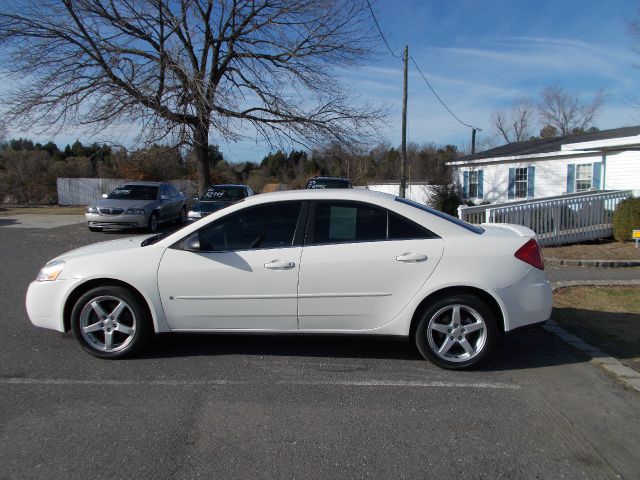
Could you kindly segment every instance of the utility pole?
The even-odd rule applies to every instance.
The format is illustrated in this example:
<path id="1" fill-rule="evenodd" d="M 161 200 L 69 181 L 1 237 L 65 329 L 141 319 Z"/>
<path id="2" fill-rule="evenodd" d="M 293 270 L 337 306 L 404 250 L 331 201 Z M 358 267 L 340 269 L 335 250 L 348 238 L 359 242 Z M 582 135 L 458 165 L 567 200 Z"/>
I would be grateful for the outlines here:
<path id="1" fill-rule="evenodd" d="M 471 154 L 473 155 L 475 154 L 476 136 L 476 128 L 472 128 L 472 137 L 471 150 Z"/>
<path id="2" fill-rule="evenodd" d="M 404 72 L 403 95 L 402 124 L 402 140 L 401 153 L 400 184 L 400 189 L 399 196 L 405 199 L 407 182 L 406 181 L 407 162 L 406 147 L 406 138 L 407 116 L 407 96 L 408 74 L 408 46 L 405 46 L 404 53 Z"/>

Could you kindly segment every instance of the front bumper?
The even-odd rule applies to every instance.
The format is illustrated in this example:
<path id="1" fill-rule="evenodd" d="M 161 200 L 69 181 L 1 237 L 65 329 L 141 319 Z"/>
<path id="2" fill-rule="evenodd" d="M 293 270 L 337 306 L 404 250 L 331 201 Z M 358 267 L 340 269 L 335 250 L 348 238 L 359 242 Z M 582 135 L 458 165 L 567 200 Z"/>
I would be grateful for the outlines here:
<path id="1" fill-rule="evenodd" d="M 33 325 L 44 328 L 56 330 L 60 332 L 65 332 L 63 316 L 64 306 L 67 296 L 77 282 L 70 280 L 57 280 L 53 281 L 42 282 L 34 281 L 29 285 L 26 296 L 25 304 L 28 316 Z"/>
<path id="2" fill-rule="evenodd" d="M 86 213 L 85 216 L 89 227 L 102 228 L 142 228 L 147 227 L 149 220 L 149 215 L 146 214 L 142 215 L 119 214 L 121 215 L 104 215 L 96 213 Z"/>

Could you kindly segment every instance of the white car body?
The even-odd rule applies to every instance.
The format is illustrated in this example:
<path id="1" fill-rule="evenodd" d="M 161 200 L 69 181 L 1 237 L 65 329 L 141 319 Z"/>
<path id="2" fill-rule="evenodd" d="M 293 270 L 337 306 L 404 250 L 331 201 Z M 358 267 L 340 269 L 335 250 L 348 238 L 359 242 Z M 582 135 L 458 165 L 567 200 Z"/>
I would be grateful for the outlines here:
<path id="1" fill-rule="evenodd" d="M 115 282 L 139 293 L 149 310 L 155 332 L 201 331 L 222 332 L 311 332 L 410 336 L 416 311 L 435 294 L 453 288 L 476 293 L 497 308 L 499 329 L 505 332 L 546 321 L 551 313 L 551 289 L 543 271 L 514 257 L 514 252 L 536 235 L 530 229 L 513 225 L 483 225 L 484 234 L 474 233 L 448 220 L 400 202 L 393 196 L 376 192 L 347 189 L 327 191 L 314 190 L 279 192 L 254 196 L 191 224 L 151 245 L 141 247 L 141 237 L 114 240 L 87 246 L 65 253 L 52 261 L 64 261 L 64 268 L 55 281 L 34 281 L 27 291 L 26 304 L 28 315 L 34 325 L 63 332 L 69 330 L 72 304 L 79 292 L 102 282 Z M 276 201 L 330 200 L 363 202 L 387 209 L 426 227 L 439 238 L 361 242 L 320 245 L 308 245 L 224 252 L 197 252 L 172 248 L 178 242 L 219 219 L 248 207 Z"/>

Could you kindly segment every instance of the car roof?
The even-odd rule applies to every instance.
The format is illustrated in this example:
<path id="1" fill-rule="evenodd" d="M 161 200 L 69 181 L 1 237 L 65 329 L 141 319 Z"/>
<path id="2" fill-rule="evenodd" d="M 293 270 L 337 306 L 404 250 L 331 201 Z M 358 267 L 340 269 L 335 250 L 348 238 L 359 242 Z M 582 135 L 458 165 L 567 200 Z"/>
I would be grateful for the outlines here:
<path id="1" fill-rule="evenodd" d="M 124 182 L 120 185 L 129 185 L 150 186 L 159 186 L 165 184 L 166 184 L 166 182 L 162 182 L 142 181 L 126 181 L 128 182 Z"/>
<path id="2" fill-rule="evenodd" d="M 313 177 L 309 180 L 337 180 L 350 181 L 350 180 L 344 177 L 326 176 L 317 176 Z"/>
<path id="3" fill-rule="evenodd" d="M 259 194 L 244 200 L 245 202 L 260 203 L 273 201 L 326 199 L 327 200 L 383 200 L 390 201 L 395 200 L 396 196 L 391 194 L 372 190 L 352 189 L 302 189 L 300 190 L 293 190 L 281 191 Z"/>
<path id="4" fill-rule="evenodd" d="M 210 185 L 206 188 L 222 187 L 226 187 L 243 188 L 247 187 L 247 185 L 241 184 L 213 184 L 211 185 Z"/>

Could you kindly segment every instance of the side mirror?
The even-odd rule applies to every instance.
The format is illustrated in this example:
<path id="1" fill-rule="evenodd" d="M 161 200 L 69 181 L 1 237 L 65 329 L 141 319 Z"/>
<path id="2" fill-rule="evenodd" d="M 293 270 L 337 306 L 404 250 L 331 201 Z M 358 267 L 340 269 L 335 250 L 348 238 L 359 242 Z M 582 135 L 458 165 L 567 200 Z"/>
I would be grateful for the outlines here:
<path id="1" fill-rule="evenodd" d="M 199 201 L 199 197 L 194 197 L 192 200 L 193 202 L 197 202 Z"/>
<path id="2" fill-rule="evenodd" d="M 161 194 L 160 199 L 164 201 L 165 200 L 169 200 L 169 196 L 167 195 L 162 195 Z"/>
<path id="3" fill-rule="evenodd" d="M 185 240 L 184 245 L 185 249 L 191 251 L 199 251 L 201 247 L 200 246 L 199 235 L 200 234 L 196 233 L 189 237 Z"/>
<path id="4" fill-rule="evenodd" d="M 108 198 L 108 194 L 104 193 L 102 195 L 103 200 L 104 199 Z"/>

